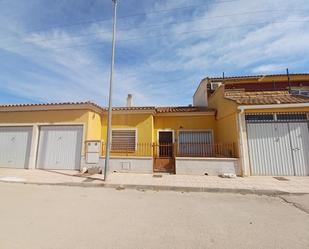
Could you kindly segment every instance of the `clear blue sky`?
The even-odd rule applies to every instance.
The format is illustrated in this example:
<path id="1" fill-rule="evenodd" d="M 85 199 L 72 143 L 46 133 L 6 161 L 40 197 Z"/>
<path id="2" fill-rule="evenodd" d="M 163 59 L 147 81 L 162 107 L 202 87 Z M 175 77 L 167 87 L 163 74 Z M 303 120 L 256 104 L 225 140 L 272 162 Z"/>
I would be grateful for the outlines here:
<path id="1" fill-rule="evenodd" d="M 134 94 L 134 105 L 189 105 L 192 101 L 192 96 L 200 80 L 207 76 L 220 76 L 224 70 L 227 75 L 283 73 L 288 66 L 292 73 L 309 71 L 309 0 L 249 0 L 219 0 L 215 1 L 199 0 L 119 0 L 116 64 L 116 74 L 114 92 L 114 105 L 124 105 L 127 93 Z M 90 100 L 106 106 L 108 89 L 111 47 L 111 28 L 112 0 L 27 0 L 0 0 L 0 103 L 27 103 L 77 101 Z"/>

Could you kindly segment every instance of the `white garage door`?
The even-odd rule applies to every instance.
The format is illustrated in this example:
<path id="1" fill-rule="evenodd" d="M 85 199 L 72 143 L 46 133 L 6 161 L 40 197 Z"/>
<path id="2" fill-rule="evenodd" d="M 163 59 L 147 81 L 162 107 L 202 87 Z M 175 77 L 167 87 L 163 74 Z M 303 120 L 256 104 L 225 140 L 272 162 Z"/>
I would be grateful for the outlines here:
<path id="1" fill-rule="evenodd" d="M 40 129 L 40 134 L 38 156 L 37 164 L 37 168 L 44 169 L 51 169 L 74 170 L 79 170 L 80 166 L 82 143 L 82 138 L 83 130 L 82 126 L 41 126 Z"/>
<path id="2" fill-rule="evenodd" d="M 305 114 L 268 114 L 260 115 L 250 115 L 246 116 L 247 122 L 247 129 L 249 153 L 251 169 L 251 173 L 252 175 L 295 176 L 309 176 L 309 135 L 307 118 Z"/>
<path id="3" fill-rule="evenodd" d="M 0 127 L 0 167 L 19 168 L 26 168 L 28 167 L 31 144 L 32 132 L 32 127 Z"/>

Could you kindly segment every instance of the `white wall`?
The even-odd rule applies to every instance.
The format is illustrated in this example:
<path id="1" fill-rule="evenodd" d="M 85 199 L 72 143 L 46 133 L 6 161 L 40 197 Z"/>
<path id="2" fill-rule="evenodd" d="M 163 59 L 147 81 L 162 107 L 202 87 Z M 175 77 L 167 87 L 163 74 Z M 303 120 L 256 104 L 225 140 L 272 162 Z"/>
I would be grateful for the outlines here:
<path id="1" fill-rule="evenodd" d="M 226 173 L 232 173 L 240 176 L 240 170 L 239 166 L 238 159 L 232 158 L 181 158 L 177 157 L 176 160 L 176 174 L 189 175 L 220 175 Z"/>
<path id="2" fill-rule="evenodd" d="M 116 158 L 118 157 L 111 157 L 110 160 L 110 172 L 121 172 L 142 173 L 153 173 L 153 158 L 151 157 L 122 157 Z M 82 164 L 81 168 L 86 167 L 86 168 L 97 167 L 103 168 L 105 165 L 105 158 L 100 158 L 99 164 L 86 164 L 85 162 L 85 158 L 82 158 Z"/>
<path id="3" fill-rule="evenodd" d="M 205 79 L 203 80 L 202 80 L 193 97 L 193 105 L 195 106 L 199 106 L 204 107 L 208 106 L 207 89 L 207 80 Z"/>

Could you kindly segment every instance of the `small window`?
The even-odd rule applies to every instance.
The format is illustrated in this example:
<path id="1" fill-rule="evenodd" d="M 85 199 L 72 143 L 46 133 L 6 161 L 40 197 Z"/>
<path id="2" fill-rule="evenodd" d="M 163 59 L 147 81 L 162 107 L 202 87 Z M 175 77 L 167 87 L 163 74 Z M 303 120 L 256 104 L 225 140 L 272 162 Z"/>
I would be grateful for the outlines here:
<path id="1" fill-rule="evenodd" d="M 136 131 L 134 130 L 112 130 L 112 137 L 111 150 L 114 151 L 132 151 L 132 152 L 136 150 Z"/>
<path id="2" fill-rule="evenodd" d="M 212 154 L 213 144 L 213 140 L 212 133 L 209 131 L 179 131 L 178 142 L 178 155 L 181 156 L 208 156 Z"/>
<path id="3" fill-rule="evenodd" d="M 274 121 L 274 115 L 272 114 L 258 114 L 254 115 L 246 115 L 245 118 L 247 122 L 269 122 Z"/>

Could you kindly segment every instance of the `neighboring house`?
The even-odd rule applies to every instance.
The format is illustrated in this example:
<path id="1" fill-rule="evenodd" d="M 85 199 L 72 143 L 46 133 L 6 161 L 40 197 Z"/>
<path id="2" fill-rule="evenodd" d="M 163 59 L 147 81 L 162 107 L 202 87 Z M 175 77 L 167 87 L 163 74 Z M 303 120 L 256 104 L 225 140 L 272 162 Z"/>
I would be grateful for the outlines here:
<path id="1" fill-rule="evenodd" d="M 111 155 L 111 171 L 123 172 L 126 171 L 131 171 L 143 173 L 164 172 L 183 174 L 218 174 L 223 173 L 221 164 L 232 173 L 238 172 L 237 165 L 238 160 L 234 158 L 235 154 L 233 144 L 220 144 L 216 143 L 216 133 L 215 110 L 203 107 L 121 107 L 113 110 L 112 140 Z M 103 125 L 103 141 L 106 141 L 106 125 Z M 103 115 L 103 124 L 106 124 L 106 115 Z M 204 165 L 207 159 L 208 164 Z M 200 167 L 201 162 L 204 166 Z"/>
<path id="2" fill-rule="evenodd" d="M 101 118 L 102 108 L 90 102 L 84 103 L 41 104 L 17 105 L 4 105 L 0 106 L 0 167 L 24 168 L 35 169 L 33 168 L 46 169 L 64 169 L 79 170 L 81 166 L 81 155 L 85 155 L 85 149 L 84 142 L 88 140 L 101 140 Z"/>
<path id="3" fill-rule="evenodd" d="M 239 156 L 242 175 L 284 175 L 309 176 L 309 134 L 308 129 L 309 97 L 305 97 L 308 88 L 309 74 L 294 74 L 290 76 L 290 84 L 286 76 L 281 75 L 257 76 L 249 76 L 221 78 L 208 78 L 200 83 L 206 85 L 206 89 L 211 89 L 214 82 L 218 84 L 215 90 L 211 90 L 210 94 L 207 93 L 207 100 L 204 104 L 217 110 L 216 116 L 217 132 L 217 142 L 230 143 L 232 142 L 237 144 L 237 158 Z M 278 90 L 270 90 L 271 82 L 277 82 Z M 301 94 L 292 94 L 295 88 L 301 89 Z M 291 91 L 281 89 L 291 88 Z M 199 96 L 196 92 L 195 98 Z"/>
<path id="4" fill-rule="evenodd" d="M 299 95 L 309 96 L 309 74 L 280 74 L 276 75 L 264 75 L 248 76 L 220 77 L 208 77 L 203 79 L 199 85 L 194 95 L 193 102 L 195 106 L 207 106 L 207 102 L 210 95 L 215 92 L 215 90 L 223 84 L 224 84 L 226 90 L 232 90 L 255 91 L 270 91 L 291 90 L 291 93 Z"/>
<path id="5" fill-rule="evenodd" d="M 109 171 L 146 173 L 161 172 L 181 174 L 215 175 L 229 173 L 246 176 L 253 175 L 286 175 L 309 176 L 309 133 L 308 129 L 309 97 L 306 97 L 309 79 L 309 74 L 292 74 L 289 79 L 284 75 L 250 76 L 219 78 L 207 78 L 202 80 L 193 97 L 194 106 L 176 107 L 155 107 L 149 106 L 141 107 L 131 106 L 132 99 L 130 95 L 127 107 L 114 107 L 112 119 L 111 155 Z M 90 102 L 70 103 L 21 105 L 0 105 L 0 167 L 23 168 L 32 169 L 36 168 L 50 170 L 56 169 L 79 170 L 85 168 L 104 167 L 107 126 L 107 109 Z M 273 89 L 269 89 L 272 83 Z"/>
<path id="6" fill-rule="evenodd" d="M 234 173 L 238 172 L 238 161 L 235 157 L 234 144 L 216 144 L 216 131 L 215 110 L 203 107 L 113 107 L 111 157 L 109 171 L 150 173 L 157 172 L 165 172 L 183 174 L 220 174 L 227 171 Z M 26 168 L 79 170 L 83 168 L 104 166 L 107 116 L 107 110 L 87 101 L 86 103 L 41 104 L 31 105 L 6 105 L 0 106 L 0 167 Z M 98 161 L 94 158 L 99 155 Z M 95 148 L 99 149 L 97 154 Z"/>

